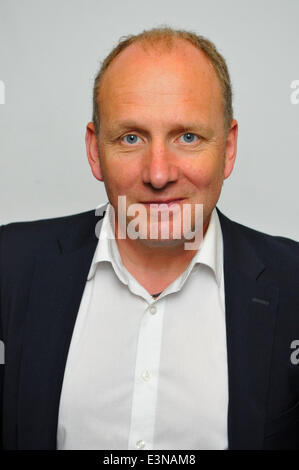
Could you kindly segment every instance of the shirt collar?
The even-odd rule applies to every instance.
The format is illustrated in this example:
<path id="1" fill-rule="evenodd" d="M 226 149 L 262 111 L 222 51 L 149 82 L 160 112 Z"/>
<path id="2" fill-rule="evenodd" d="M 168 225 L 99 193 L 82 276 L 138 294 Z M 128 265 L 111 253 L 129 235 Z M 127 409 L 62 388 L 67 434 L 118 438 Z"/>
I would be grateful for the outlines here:
<path id="1" fill-rule="evenodd" d="M 221 227 L 219 218 L 215 207 L 211 214 L 209 225 L 198 251 L 192 260 L 192 265 L 199 264 L 197 263 L 206 265 L 210 267 L 214 273 L 218 286 L 220 287 L 221 280 L 222 276 L 223 258 L 223 244 Z"/>
<path id="2" fill-rule="evenodd" d="M 108 203 L 103 220 L 102 225 L 100 231 L 99 238 L 90 269 L 87 279 L 88 281 L 94 276 L 96 269 L 97 264 L 101 262 L 110 262 L 119 278 L 124 284 L 128 284 L 128 277 L 122 263 L 118 248 L 115 240 L 114 229 L 114 224 L 112 207 L 110 203 Z M 97 207 L 97 211 L 98 211 L 107 204 L 105 203 Z"/>
<path id="3" fill-rule="evenodd" d="M 195 265 L 199 264 L 203 264 L 211 268 L 215 276 L 216 281 L 219 287 L 221 282 L 223 267 L 223 243 L 221 227 L 216 208 L 214 208 L 211 214 L 209 225 L 204 237 L 197 252 L 184 272 L 180 277 L 180 286 L 181 288 Z M 124 267 L 119 253 L 114 234 L 114 230 L 113 211 L 109 202 L 107 208 L 102 224 L 98 243 L 94 255 L 87 279 L 89 280 L 94 276 L 97 264 L 101 262 L 110 262 L 119 278 L 124 284 L 128 284 L 129 280 L 127 271 Z M 101 208 L 108 203 L 98 206 Z"/>

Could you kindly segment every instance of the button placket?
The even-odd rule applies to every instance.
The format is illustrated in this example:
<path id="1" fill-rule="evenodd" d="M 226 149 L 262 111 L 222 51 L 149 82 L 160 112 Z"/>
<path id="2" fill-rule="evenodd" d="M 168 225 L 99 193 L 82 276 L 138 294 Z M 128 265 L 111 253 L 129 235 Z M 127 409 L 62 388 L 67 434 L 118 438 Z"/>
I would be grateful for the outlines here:
<path id="1" fill-rule="evenodd" d="M 153 446 L 157 394 L 158 388 L 158 374 L 160 359 L 165 302 L 162 299 L 157 306 L 155 302 L 147 304 L 143 310 L 143 315 L 141 320 L 136 353 L 136 361 L 134 385 L 132 404 L 131 420 L 128 449 L 144 449 L 151 450 Z"/>

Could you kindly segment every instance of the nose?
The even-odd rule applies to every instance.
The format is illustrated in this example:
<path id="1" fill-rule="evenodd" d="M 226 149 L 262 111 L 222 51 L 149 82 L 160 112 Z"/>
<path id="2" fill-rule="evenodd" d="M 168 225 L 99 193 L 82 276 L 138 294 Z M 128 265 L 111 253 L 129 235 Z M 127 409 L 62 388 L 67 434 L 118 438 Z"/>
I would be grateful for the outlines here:
<path id="1" fill-rule="evenodd" d="M 145 159 L 143 170 L 143 182 L 149 184 L 156 189 L 160 189 L 166 186 L 169 182 L 173 182 L 177 180 L 179 175 L 179 170 L 175 162 L 171 153 L 164 143 L 159 143 L 157 144 L 152 144 Z"/>

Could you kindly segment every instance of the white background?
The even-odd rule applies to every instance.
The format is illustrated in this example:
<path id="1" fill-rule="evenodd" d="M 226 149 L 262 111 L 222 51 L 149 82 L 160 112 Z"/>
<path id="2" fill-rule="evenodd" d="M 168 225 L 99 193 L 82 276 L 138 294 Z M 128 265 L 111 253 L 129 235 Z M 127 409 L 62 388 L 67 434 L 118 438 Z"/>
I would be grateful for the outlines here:
<path id="1" fill-rule="evenodd" d="M 227 60 L 233 85 L 235 118 L 239 121 L 239 139 L 237 159 L 234 172 L 225 182 L 218 206 L 228 217 L 258 230 L 299 240 L 298 178 L 299 168 L 299 105 L 290 104 L 291 82 L 299 79 L 299 0 L 211 0 L 207 1 L 197 0 L 126 0 L 0 0 L 0 78 L 5 84 L 5 104 L 0 105 L 0 224 L 19 221 L 60 216 L 88 210 L 107 200 L 104 185 L 93 178 L 87 163 L 84 140 L 86 123 L 91 120 L 93 81 L 100 63 L 122 36 L 163 24 L 195 31 L 211 39 Z"/>

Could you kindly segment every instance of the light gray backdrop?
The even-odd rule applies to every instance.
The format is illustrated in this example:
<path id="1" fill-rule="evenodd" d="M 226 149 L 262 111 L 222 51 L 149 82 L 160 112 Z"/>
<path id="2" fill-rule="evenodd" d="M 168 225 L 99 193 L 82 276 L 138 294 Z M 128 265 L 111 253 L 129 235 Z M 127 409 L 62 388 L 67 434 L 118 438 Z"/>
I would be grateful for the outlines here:
<path id="1" fill-rule="evenodd" d="M 218 207 L 228 216 L 244 224 L 274 235 L 278 234 L 299 240 L 298 176 L 299 170 L 299 104 L 291 104 L 291 83 L 299 78 L 299 0 L 149 0 L 0 0 L 0 80 L 5 84 L 5 104 L 0 104 L 0 224 L 17 221 L 61 216 L 88 210 L 107 200 L 103 184 L 94 179 L 87 163 L 84 140 L 86 123 L 91 120 L 93 79 L 101 61 L 121 36 L 166 23 L 174 27 L 190 29 L 211 39 L 227 60 L 233 84 L 235 116 L 239 123 L 239 139 L 237 160 L 232 176 L 225 181 Z"/>

